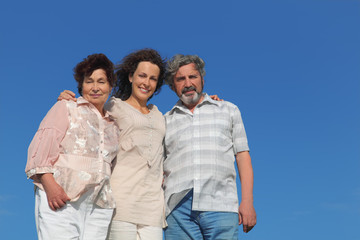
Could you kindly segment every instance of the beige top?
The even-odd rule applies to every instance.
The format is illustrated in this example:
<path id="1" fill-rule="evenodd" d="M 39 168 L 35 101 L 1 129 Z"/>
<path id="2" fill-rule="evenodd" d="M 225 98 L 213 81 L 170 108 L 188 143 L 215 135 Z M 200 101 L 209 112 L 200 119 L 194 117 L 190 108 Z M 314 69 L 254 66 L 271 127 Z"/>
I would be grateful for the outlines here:
<path id="1" fill-rule="evenodd" d="M 164 206 L 164 195 L 162 187 L 163 175 L 163 141 L 165 133 L 165 121 L 162 114 L 155 105 L 149 105 L 150 113 L 144 114 L 137 110 L 127 103 L 117 98 L 112 97 L 105 107 L 116 120 L 120 129 L 120 145 L 115 166 L 110 181 L 116 203 L 116 208 L 113 219 L 116 220 L 152 226 L 165 227 Z"/>

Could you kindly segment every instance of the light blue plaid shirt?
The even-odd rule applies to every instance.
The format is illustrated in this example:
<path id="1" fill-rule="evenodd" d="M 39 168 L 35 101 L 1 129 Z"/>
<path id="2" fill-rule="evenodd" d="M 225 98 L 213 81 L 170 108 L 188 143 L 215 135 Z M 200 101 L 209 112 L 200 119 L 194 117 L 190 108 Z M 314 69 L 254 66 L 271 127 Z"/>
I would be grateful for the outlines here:
<path id="1" fill-rule="evenodd" d="M 227 101 L 214 101 L 206 93 L 202 102 L 196 106 L 193 113 L 187 108 L 179 100 L 172 110 L 165 114 L 166 123 L 165 148 L 166 158 L 164 162 L 165 181 L 164 182 L 166 210 L 166 215 L 168 215 L 188 192 L 193 188 L 193 210 L 204 211 L 215 211 L 238 212 L 238 203 L 236 183 L 236 173 L 234 163 L 235 160 L 234 155 L 240 152 L 249 150 L 245 131 L 240 112 L 237 106 Z"/>

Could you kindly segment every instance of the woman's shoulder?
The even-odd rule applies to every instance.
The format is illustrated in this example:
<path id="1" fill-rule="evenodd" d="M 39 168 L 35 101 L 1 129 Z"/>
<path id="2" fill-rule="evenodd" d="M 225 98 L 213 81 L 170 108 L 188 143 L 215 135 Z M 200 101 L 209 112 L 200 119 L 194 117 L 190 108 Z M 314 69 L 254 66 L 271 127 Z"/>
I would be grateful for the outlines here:
<path id="1" fill-rule="evenodd" d="M 154 113 L 159 115 L 163 116 L 162 112 L 159 110 L 157 106 L 153 104 L 149 104 L 148 107 L 149 110 Z"/>
<path id="2" fill-rule="evenodd" d="M 123 106 L 124 105 L 124 101 L 123 101 L 119 98 L 117 98 L 113 96 L 107 101 L 107 103 L 105 105 L 105 109 L 108 111 L 112 111 L 113 108 L 118 108 Z"/>
<path id="3" fill-rule="evenodd" d="M 158 112 L 159 111 L 156 105 L 152 104 L 148 104 L 147 106 L 150 111 Z"/>
<path id="4" fill-rule="evenodd" d="M 114 103 L 123 104 L 123 100 L 121 100 L 121 99 L 114 96 L 112 96 L 108 101 L 108 103 L 112 103 L 116 104 Z"/>
<path id="5" fill-rule="evenodd" d="M 69 108 L 69 103 L 72 102 L 75 104 L 76 104 L 76 102 L 65 100 L 60 100 L 62 101 L 57 101 L 52 107 L 50 110 L 51 111 L 57 111 L 67 109 Z"/>

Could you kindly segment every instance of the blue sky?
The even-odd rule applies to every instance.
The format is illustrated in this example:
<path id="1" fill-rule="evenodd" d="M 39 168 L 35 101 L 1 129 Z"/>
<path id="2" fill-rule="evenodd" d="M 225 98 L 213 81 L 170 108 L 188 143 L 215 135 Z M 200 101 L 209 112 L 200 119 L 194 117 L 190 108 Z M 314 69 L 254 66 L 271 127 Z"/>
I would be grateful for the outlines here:
<path id="1" fill-rule="evenodd" d="M 9 1 L 0 3 L 0 68 L 2 92 L 0 96 L 0 151 L 2 170 L 0 177 L 0 231 L 4 240 L 36 239 L 33 189 L 31 181 L 27 180 L 24 172 L 28 146 L 42 119 L 64 89 L 77 90 L 72 75 L 72 68 L 88 54 L 103 52 L 115 63 L 131 51 L 147 47 L 155 48 L 167 59 L 176 53 L 197 54 L 206 61 L 205 91 L 237 104 L 241 110 L 248 136 L 255 175 L 254 199 L 258 217 L 258 225 L 249 234 L 239 233 L 240 238 L 263 240 L 301 239 L 354 240 L 360 238 L 358 227 L 360 222 L 360 148 L 359 108 L 360 98 L 360 1 L 350 0 L 310 0 L 190 1 L 139 0 L 108 1 Z M 165 85 L 160 94 L 151 100 L 164 113 L 170 109 L 178 99 Z"/>

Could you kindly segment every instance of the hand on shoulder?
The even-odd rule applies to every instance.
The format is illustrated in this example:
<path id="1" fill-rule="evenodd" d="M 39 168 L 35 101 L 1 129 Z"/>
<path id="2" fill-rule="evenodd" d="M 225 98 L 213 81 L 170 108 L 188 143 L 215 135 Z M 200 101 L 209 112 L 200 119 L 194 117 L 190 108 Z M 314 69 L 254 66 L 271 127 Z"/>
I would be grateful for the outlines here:
<path id="1" fill-rule="evenodd" d="M 59 98 L 58 96 L 57 101 L 66 100 L 71 100 L 76 102 L 77 101 L 75 93 L 69 90 L 64 90 L 64 91 L 60 93 Z"/>

